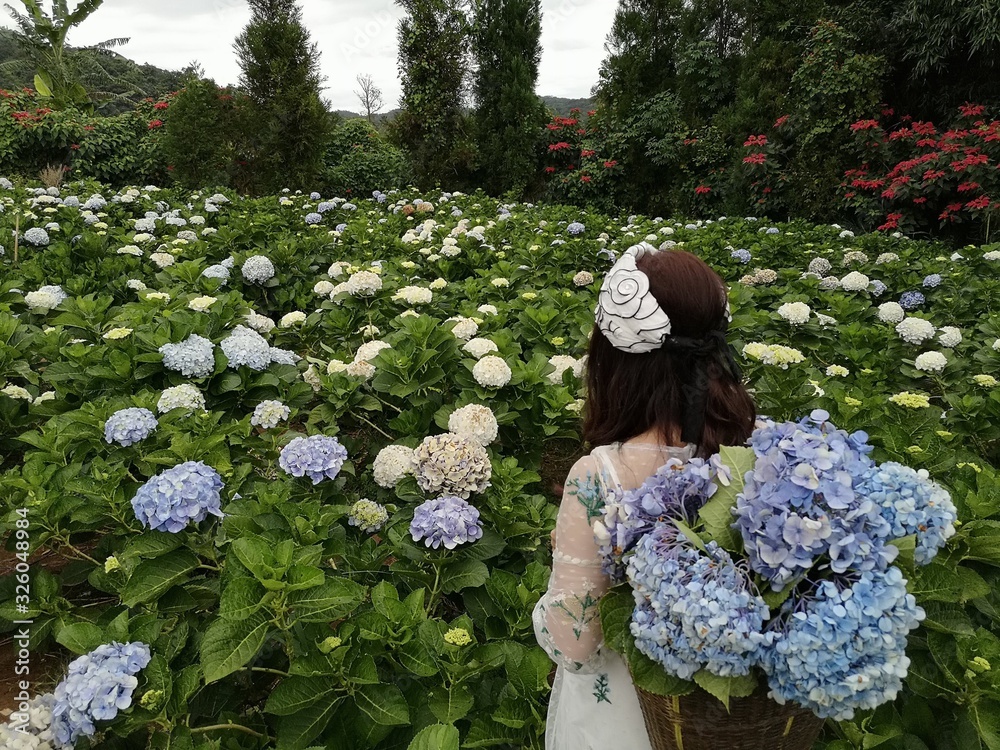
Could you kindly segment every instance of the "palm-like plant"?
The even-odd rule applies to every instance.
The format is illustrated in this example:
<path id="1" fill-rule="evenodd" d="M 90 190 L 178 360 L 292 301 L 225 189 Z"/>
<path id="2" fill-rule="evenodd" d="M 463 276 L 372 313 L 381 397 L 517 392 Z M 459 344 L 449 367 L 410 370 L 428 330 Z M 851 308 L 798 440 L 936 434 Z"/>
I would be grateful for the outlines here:
<path id="1" fill-rule="evenodd" d="M 45 12 L 39 0 L 19 0 L 26 12 L 20 11 L 9 4 L 4 5 L 17 25 L 16 39 L 37 70 L 34 80 L 35 89 L 42 98 L 50 101 L 52 108 L 74 107 L 88 109 L 93 107 L 90 96 L 79 80 L 77 63 L 85 55 L 88 65 L 100 67 L 99 57 L 127 43 L 129 38 L 114 38 L 86 47 L 70 50 L 66 43 L 69 32 L 80 25 L 102 6 L 104 0 L 81 0 L 71 12 L 67 0 L 53 0 L 51 14 Z"/>

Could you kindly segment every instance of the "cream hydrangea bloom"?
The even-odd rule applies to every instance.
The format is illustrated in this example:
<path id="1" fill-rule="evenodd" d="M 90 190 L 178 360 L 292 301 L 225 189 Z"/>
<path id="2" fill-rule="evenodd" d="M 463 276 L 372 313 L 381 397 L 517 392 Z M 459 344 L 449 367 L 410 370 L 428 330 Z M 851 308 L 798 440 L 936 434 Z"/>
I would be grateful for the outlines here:
<path id="1" fill-rule="evenodd" d="M 449 418 L 448 427 L 450 432 L 468 437 L 485 446 L 493 442 L 498 437 L 498 422 L 491 409 L 487 406 L 476 404 L 470 404 L 453 411 Z"/>
<path id="2" fill-rule="evenodd" d="M 473 376 L 477 383 L 484 387 L 499 388 L 508 384 L 512 376 L 512 371 L 508 364 L 500 356 L 488 355 L 480 358 L 473 369 Z"/>
<path id="3" fill-rule="evenodd" d="M 413 473 L 415 466 L 415 451 L 405 446 L 399 445 L 389 445 L 382 449 L 377 455 L 373 463 L 373 478 L 378 485 L 385 488 L 393 487 L 406 476 Z"/>

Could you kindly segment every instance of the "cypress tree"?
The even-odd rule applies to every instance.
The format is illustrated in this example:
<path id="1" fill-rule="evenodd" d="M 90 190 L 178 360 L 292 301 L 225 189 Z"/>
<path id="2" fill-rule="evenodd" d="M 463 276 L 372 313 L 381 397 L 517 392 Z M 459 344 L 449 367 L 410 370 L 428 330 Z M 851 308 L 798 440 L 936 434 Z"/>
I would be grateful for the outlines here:
<path id="1" fill-rule="evenodd" d="M 545 106 L 535 92 L 541 56 L 541 0 L 479 0 L 475 8 L 473 50 L 477 67 L 474 86 L 477 107 L 475 114 L 476 135 L 480 165 L 480 182 L 487 191 L 497 195 L 512 190 L 522 194 L 538 172 L 541 132 L 546 116 Z"/>
<path id="2" fill-rule="evenodd" d="M 439 185 L 451 188 L 464 187 L 474 153 L 468 134 L 468 124 L 463 105 L 469 73 L 469 43 L 468 20 L 459 0 L 395 0 L 406 14 L 399 24 L 399 70 L 402 84 L 401 113 L 392 124 L 391 133 L 394 140 L 409 151 L 416 183 L 424 189 Z"/>
<path id="3" fill-rule="evenodd" d="M 319 52 L 302 23 L 302 13 L 295 0 L 248 0 L 252 13 L 250 22 L 234 43 L 242 72 L 240 82 L 249 99 L 246 111 L 247 157 L 251 171 L 251 190 L 257 194 L 275 192 L 283 187 L 311 189 L 322 168 L 323 154 L 329 131 L 329 116 L 320 96 L 322 78 L 319 67 Z"/>

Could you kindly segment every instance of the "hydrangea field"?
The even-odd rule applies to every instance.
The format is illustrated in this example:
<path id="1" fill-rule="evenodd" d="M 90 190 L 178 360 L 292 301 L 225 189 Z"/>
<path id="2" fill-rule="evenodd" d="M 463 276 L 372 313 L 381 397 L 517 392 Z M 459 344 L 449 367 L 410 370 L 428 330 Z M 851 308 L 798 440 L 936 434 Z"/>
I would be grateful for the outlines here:
<path id="1" fill-rule="evenodd" d="M 93 183 L 33 191 L 2 182 L 0 190 L 0 475 L 5 545 L 0 592 L 0 619 L 11 636 L 15 620 L 30 620 L 30 652 L 59 656 L 59 670 L 32 672 L 31 736 L 0 725 L 0 745 L 14 747 L 368 749 L 542 748 L 551 662 L 534 641 L 530 614 L 549 579 L 549 540 L 566 471 L 583 451 L 579 431 L 585 351 L 602 276 L 620 252 L 639 242 L 681 247 L 704 257 L 731 284 L 731 336 L 762 415 L 793 420 L 822 408 L 841 429 L 867 431 L 878 462 L 894 461 L 924 471 L 949 490 L 960 515 L 956 533 L 928 566 L 912 548 L 897 562 L 926 618 L 910 636 L 908 679 L 897 701 L 843 723 L 828 722 L 822 748 L 1000 748 L 1000 328 L 1000 246 L 954 248 L 883 234 L 855 235 L 835 225 L 779 224 L 733 217 L 694 223 L 636 216 L 611 218 L 566 207 L 500 203 L 484 195 L 381 193 L 357 202 L 292 193 L 262 199 L 146 188 L 110 192 Z"/>

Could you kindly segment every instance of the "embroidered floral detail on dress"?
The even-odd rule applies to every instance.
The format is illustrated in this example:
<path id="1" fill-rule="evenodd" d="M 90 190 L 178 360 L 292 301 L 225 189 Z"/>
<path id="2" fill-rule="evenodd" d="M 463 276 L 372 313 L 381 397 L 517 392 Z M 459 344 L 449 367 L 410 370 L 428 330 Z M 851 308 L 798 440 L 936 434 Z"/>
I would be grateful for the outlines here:
<path id="1" fill-rule="evenodd" d="M 595 679 L 593 694 L 597 700 L 597 703 L 605 702 L 609 704 L 612 703 L 609 697 L 610 687 L 607 673 L 602 673 Z"/>

